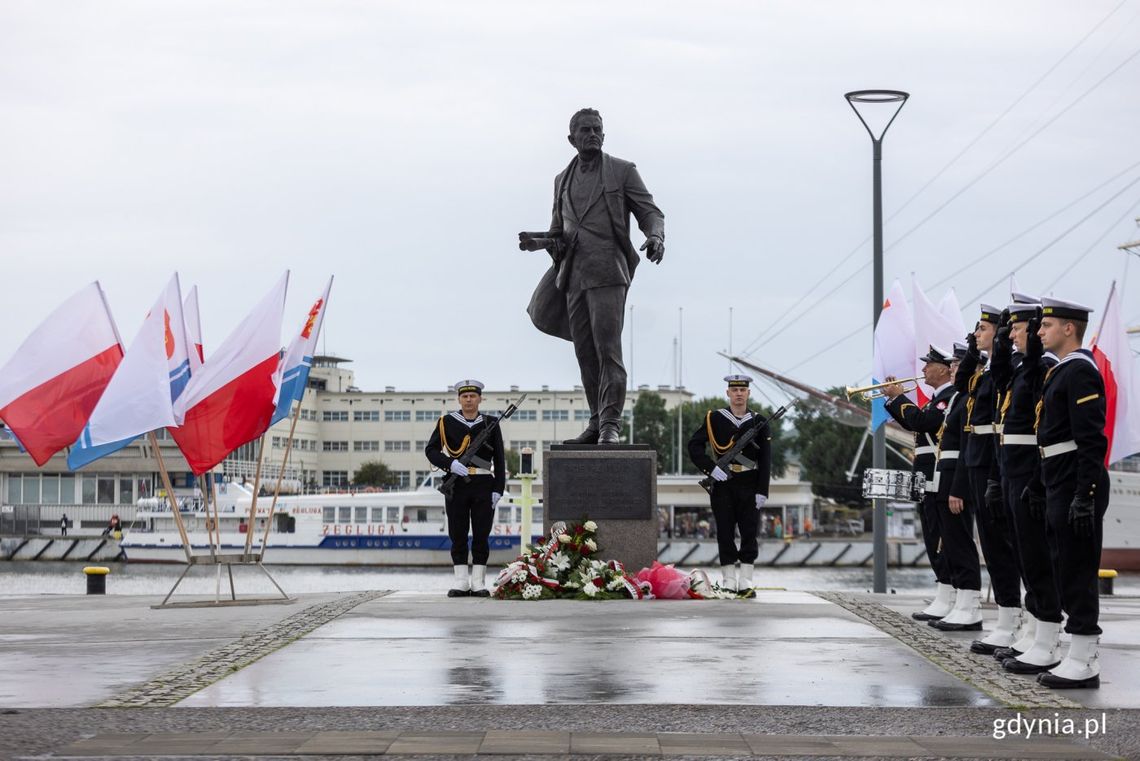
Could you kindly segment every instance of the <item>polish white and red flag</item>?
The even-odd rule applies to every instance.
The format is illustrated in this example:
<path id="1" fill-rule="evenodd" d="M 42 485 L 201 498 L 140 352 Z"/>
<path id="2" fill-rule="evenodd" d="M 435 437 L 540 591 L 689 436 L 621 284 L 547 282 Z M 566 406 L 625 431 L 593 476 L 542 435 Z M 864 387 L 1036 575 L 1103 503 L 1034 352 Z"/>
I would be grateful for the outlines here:
<path id="1" fill-rule="evenodd" d="M 872 370 L 872 382 L 876 384 L 884 382 L 888 376 L 901 379 L 912 377 L 915 353 L 915 341 L 914 324 L 901 283 L 896 279 L 891 287 L 874 330 Z M 872 400 L 872 431 L 876 429 L 890 418 L 882 397 Z M 913 399 L 913 393 L 908 395 Z"/>
<path id="2" fill-rule="evenodd" d="M 42 466 L 56 453 L 76 440 L 120 363 L 124 352 L 100 285 L 97 281 L 76 293 L 51 313 L 27 338 L 0 372 L 0 417 L 37 464 Z"/>
<path id="3" fill-rule="evenodd" d="M 201 367 L 174 405 L 175 416 L 182 416 L 183 424 L 169 430 L 194 473 L 199 476 L 217 465 L 236 448 L 256 439 L 268 428 L 274 410 L 277 393 L 277 372 L 281 348 L 280 340 L 288 278 L 288 271 Z"/>
<path id="4" fill-rule="evenodd" d="M 943 296 L 938 306 L 938 310 L 944 319 L 953 329 L 954 337 L 953 341 L 961 343 L 965 342 L 968 331 L 962 316 L 962 310 L 954 289 L 950 288 Z M 953 344 L 944 347 L 948 350 L 953 351 Z"/>
<path id="5" fill-rule="evenodd" d="M 942 311 L 931 302 L 919 284 L 917 277 L 912 274 L 912 298 L 915 336 L 914 341 L 916 354 L 913 367 L 915 376 L 922 376 L 924 363 L 920 358 L 928 353 L 929 347 L 933 346 L 945 352 L 952 352 L 954 342 L 964 340 L 964 334 L 956 324 L 945 316 Z M 933 395 L 935 390 L 919 380 L 916 396 L 919 407 L 923 406 Z M 958 324 L 962 320 L 959 313 Z"/>
<path id="6" fill-rule="evenodd" d="M 187 338 L 190 345 L 189 357 L 191 376 L 198 372 L 204 362 L 204 353 L 199 308 L 197 286 L 193 286 L 186 297 L 183 308 Z"/>
<path id="7" fill-rule="evenodd" d="M 1107 466 L 1132 454 L 1140 453 L 1140 382 L 1119 307 L 1120 298 L 1114 282 L 1109 295 L 1099 330 L 1092 340 L 1092 352 L 1105 384 L 1106 400 L 1106 421 L 1105 432 L 1108 442 Z"/>

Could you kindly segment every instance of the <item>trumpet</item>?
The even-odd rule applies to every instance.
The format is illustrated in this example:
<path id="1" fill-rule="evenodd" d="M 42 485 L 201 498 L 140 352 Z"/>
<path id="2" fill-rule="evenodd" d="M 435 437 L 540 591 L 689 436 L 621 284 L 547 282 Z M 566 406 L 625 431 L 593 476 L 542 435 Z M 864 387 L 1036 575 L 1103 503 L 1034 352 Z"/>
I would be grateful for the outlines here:
<path id="1" fill-rule="evenodd" d="M 845 387 L 845 391 L 846 395 L 849 400 L 858 395 L 865 400 L 871 400 L 884 397 L 883 389 L 888 386 L 898 384 L 904 384 L 904 393 L 908 393 L 916 389 L 919 381 L 923 380 L 925 376 L 918 376 L 911 378 L 887 381 L 882 383 L 859 387 L 853 387 L 849 386 Z M 905 384 L 915 384 L 906 389 Z"/>

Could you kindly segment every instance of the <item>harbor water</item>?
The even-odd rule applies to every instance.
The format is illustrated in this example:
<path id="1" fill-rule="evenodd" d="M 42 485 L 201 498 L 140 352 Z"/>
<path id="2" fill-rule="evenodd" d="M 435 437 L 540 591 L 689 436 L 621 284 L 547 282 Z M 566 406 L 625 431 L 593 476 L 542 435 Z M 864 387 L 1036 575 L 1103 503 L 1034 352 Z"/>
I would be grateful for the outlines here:
<path id="1" fill-rule="evenodd" d="M 265 567 L 289 594 L 386 590 L 427 592 L 447 589 L 452 576 L 450 568 L 414 568 L 270 565 Z M 86 584 L 81 564 L 66 562 L 0 562 L 0 596 L 58 594 L 84 594 Z M 801 591 L 830 591 L 865 592 L 872 590 L 872 568 L 813 568 L 761 567 L 756 570 L 755 586 Z M 110 563 L 106 593 L 116 595 L 165 595 L 183 569 L 183 565 Z M 220 587 L 228 592 L 228 577 L 216 567 L 201 566 L 191 570 L 179 591 L 185 594 L 213 594 Z M 923 593 L 933 587 L 933 576 L 929 568 L 889 569 L 888 588 L 899 593 Z M 234 579 L 239 594 L 270 593 L 274 591 L 266 577 L 255 568 L 234 566 Z M 1140 595 L 1140 574 L 1121 574 L 1115 585 L 1116 595 Z M 715 581 L 720 576 L 717 570 L 708 568 L 709 577 Z M 488 575 L 493 576 L 497 569 L 491 568 Z M 983 576 L 983 586 L 989 581 Z"/>

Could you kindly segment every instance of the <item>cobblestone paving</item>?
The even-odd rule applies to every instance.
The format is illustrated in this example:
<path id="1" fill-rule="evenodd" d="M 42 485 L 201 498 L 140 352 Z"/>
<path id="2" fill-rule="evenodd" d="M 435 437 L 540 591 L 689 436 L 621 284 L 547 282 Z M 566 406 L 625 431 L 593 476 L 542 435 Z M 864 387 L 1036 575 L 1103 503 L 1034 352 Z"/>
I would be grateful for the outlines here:
<path id="1" fill-rule="evenodd" d="M 206 653 L 198 659 L 182 665 L 97 705 L 98 708 L 145 707 L 157 707 L 170 706 L 213 683 L 241 669 L 333 620 L 359 605 L 391 593 L 387 591 L 372 591 L 345 596 L 322 604 L 311 606 L 271 626 L 241 637 L 235 641 Z"/>
<path id="2" fill-rule="evenodd" d="M 991 657 L 971 654 L 960 642 L 942 636 L 932 628 L 857 594 L 819 592 L 817 596 L 845 608 L 916 651 L 952 675 L 974 686 L 1010 707 L 1023 708 L 1082 708 L 1080 704 L 1072 701 L 1055 691 L 1037 684 L 1034 678 L 1014 675 L 1001 668 Z"/>

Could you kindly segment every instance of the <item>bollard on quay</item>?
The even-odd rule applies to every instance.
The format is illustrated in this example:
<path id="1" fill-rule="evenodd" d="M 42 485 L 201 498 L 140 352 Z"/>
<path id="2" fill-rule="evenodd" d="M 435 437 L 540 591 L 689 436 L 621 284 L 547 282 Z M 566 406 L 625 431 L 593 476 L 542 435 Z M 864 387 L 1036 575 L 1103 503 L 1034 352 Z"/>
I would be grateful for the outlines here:
<path id="1" fill-rule="evenodd" d="M 90 566 L 83 569 L 87 582 L 86 595 L 102 595 L 106 593 L 106 577 L 110 573 L 110 569 L 106 567 L 96 566 Z"/>
<path id="2" fill-rule="evenodd" d="M 1114 594 L 1113 588 L 1114 584 L 1114 580 L 1118 574 L 1116 570 L 1106 569 L 1100 569 L 1098 573 L 1099 593 L 1102 596 L 1110 596 Z"/>

